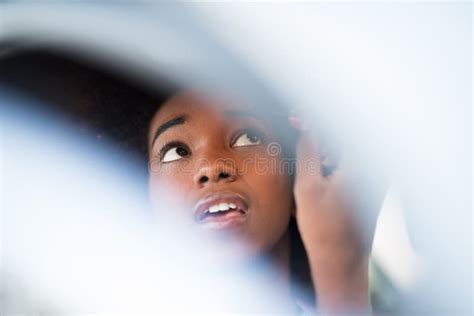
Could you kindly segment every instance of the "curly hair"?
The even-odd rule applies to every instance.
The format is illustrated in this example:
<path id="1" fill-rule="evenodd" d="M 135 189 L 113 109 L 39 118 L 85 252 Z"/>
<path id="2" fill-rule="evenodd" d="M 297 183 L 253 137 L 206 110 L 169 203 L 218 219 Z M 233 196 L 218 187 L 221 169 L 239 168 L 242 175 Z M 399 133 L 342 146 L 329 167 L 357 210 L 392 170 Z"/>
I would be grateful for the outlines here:
<path id="1" fill-rule="evenodd" d="M 17 91 L 23 95 L 30 96 L 48 106 L 70 123 L 71 127 L 78 129 L 78 133 L 95 141 L 106 143 L 116 149 L 138 157 L 146 159 L 147 151 L 147 134 L 148 124 L 157 108 L 169 95 L 172 89 L 163 87 L 158 84 L 156 89 L 148 89 L 138 82 L 126 77 L 72 57 L 43 50 L 36 50 L 17 53 L 0 59 L 0 84 Z"/>

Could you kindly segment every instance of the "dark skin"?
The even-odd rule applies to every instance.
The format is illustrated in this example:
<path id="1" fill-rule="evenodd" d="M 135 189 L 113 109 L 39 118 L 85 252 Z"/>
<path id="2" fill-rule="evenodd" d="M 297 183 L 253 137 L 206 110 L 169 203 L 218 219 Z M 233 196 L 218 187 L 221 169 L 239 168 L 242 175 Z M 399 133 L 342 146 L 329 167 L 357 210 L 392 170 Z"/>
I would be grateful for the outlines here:
<path id="1" fill-rule="evenodd" d="M 344 173 L 339 169 L 329 176 L 309 174 L 300 169 L 293 185 L 289 173 L 262 171 L 255 167 L 258 159 L 280 163 L 284 157 L 280 154 L 275 156 L 267 150 L 267 144 L 278 141 L 270 123 L 266 118 L 255 114 L 255 109 L 250 106 L 208 98 L 193 92 L 182 92 L 175 95 L 162 105 L 151 121 L 149 136 L 149 156 L 152 166 L 149 179 L 151 201 L 160 206 L 165 196 L 174 196 L 183 217 L 193 223 L 191 209 L 201 197 L 211 192 L 230 191 L 245 196 L 249 203 L 249 216 L 241 225 L 225 232 L 236 246 L 246 244 L 244 255 L 250 257 L 270 252 L 276 259 L 288 283 L 288 234 L 287 229 L 291 215 L 296 217 L 299 229 L 309 260 L 313 283 L 317 293 L 318 311 L 330 314 L 351 311 L 367 312 L 369 308 L 368 301 L 368 254 L 364 243 L 359 236 L 351 218 L 353 214 L 349 202 L 343 194 Z M 303 130 L 295 153 L 299 160 L 319 156 L 318 149 Z M 229 165 L 217 163 L 220 158 L 234 162 Z M 298 120 L 293 116 L 290 123 L 298 128 Z"/>

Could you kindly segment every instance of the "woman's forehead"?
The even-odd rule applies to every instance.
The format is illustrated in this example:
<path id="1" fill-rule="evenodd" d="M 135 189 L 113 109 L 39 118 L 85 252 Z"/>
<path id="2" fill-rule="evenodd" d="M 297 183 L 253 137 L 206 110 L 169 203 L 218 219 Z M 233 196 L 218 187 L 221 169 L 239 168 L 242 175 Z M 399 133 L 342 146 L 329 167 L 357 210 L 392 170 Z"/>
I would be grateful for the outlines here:
<path id="1" fill-rule="evenodd" d="M 218 115 L 233 116 L 248 115 L 257 116 L 255 107 L 239 101 L 207 96 L 193 92 L 186 91 L 174 95 L 161 105 L 155 116 L 153 121 L 157 122 L 171 118 L 177 115 L 185 115 L 189 117 L 201 115 Z"/>

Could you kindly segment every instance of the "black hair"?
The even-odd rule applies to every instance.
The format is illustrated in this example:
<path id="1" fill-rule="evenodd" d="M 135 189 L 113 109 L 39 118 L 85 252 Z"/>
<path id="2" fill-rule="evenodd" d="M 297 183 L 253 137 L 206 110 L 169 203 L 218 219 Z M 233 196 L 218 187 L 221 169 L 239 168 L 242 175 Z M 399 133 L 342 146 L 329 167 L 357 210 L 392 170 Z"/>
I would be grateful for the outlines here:
<path id="1" fill-rule="evenodd" d="M 292 216 L 289 223 L 288 230 L 290 238 L 290 269 L 291 287 L 292 296 L 310 306 L 315 306 L 315 302 L 316 294 L 311 275 L 310 267 L 307 255 L 297 224 L 296 219 Z M 284 156 L 290 163 L 288 172 L 291 180 L 291 187 L 294 183 L 296 174 L 296 147 L 299 136 L 299 131 L 290 127 L 288 119 L 289 112 L 284 106 L 280 106 L 277 111 L 280 113 L 288 113 L 284 116 L 280 115 L 275 119 L 279 128 L 277 132 L 277 137 L 282 147 L 282 151 Z M 296 206 L 294 199 L 293 201 L 293 207 Z M 282 116 L 286 119 L 281 120 Z"/>
<path id="2" fill-rule="evenodd" d="M 150 89 L 139 82 L 85 60 L 81 60 L 73 56 L 50 50 L 38 49 L 23 51 L 0 58 L 0 86 L 37 100 L 46 105 L 48 109 L 58 115 L 82 136 L 107 145 L 113 150 L 120 151 L 141 162 L 147 153 L 147 146 L 146 139 L 149 121 L 157 108 L 169 94 L 172 89 L 170 84 L 165 87 L 165 83 L 157 83 L 157 89 Z M 145 169 L 147 164 L 142 164 Z"/>

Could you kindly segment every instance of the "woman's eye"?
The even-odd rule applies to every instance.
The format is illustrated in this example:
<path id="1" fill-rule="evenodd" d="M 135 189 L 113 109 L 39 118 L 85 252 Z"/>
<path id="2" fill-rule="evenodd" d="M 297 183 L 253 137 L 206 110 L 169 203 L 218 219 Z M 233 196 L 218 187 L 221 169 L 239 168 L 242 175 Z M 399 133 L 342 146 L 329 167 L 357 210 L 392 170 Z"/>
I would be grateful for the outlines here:
<path id="1" fill-rule="evenodd" d="M 161 161 L 164 162 L 170 162 L 178 160 L 183 158 L 189 155 L 189 151 L 185 148 L 180 146 L 175 146 L 168 149 L 162 154 L 162 158 Z"/>
<path id="2" fill-rule="evenodd" d="M 261 137 L 255 132 L 246 132 L 242 134 L 233 142 L 232 147 L 251 146 L 255 145 L 259 145 L 261 142 Z"/>

